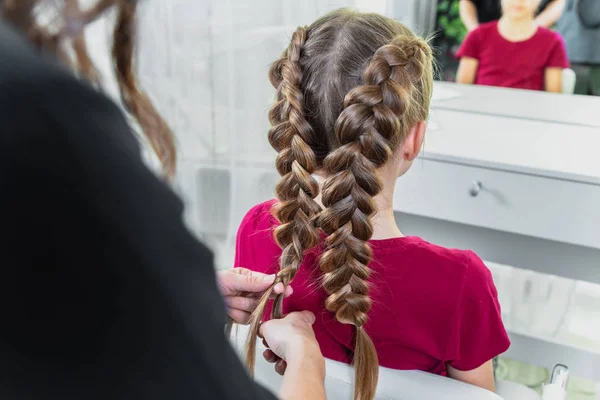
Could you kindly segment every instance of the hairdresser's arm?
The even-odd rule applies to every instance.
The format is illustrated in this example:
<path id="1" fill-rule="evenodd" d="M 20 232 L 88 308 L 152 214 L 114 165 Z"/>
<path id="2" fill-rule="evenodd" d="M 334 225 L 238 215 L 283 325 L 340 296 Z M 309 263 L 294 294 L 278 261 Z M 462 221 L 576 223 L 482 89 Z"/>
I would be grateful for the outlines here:
<path id="1" fill-rule="evenodd" d="M 469 0 L 460 0 L 459 7 L 460 13 L 460 17 L 463 23 L 469 32 L 473 30 L 478 27 L 479 23 L 478 18 L 478 14 L 477 9 L 473 1 Z"/>
<path id="2" fill-rule="evenodd" d="M 561 16 L 564 10 L 566 4 L 566 0 L 553 0 L 536 18 L 536 22 L 541 26 L 549 28 L 552 27 Z"/>
<path id="3" fill-rule="evenodd" d="M 263 324 L 260 329 L 260 335 L 264 337 L 265 344 L 270 348 L 263 353 L 267 361 L 276 364 L 275 369 L 284 376 L 279 398 L 285 400 L 302 400 L 306 399 L 317 400 L 326 399 L 324 388 L 325 370 L 325 363 L 318 344 L 316 341 L 312 327 L 315 321 L 315 315 L 307 311 L 288 314 L 283 320 L 272 320 Z"/>
<path id="4" fill-rule="evenodd" d="M 549 92 L 558 93 L 562 93 L 562 80 L 563 68 L 550 67 L 545 69 L 545 91 Z"/>
<path id="5" fill-rule="evenodd" d="M 326 396 L 324 387 L 325 373 L 325 362 L 318 345 L 315 341 L 314 343 L 299 343 L 295 348 L 295 353 L 288 358 L 286 371 L 284 375 L 283 382 L 279 395 L 282 400 L 303 400 L 307 399 L 316 400 L 325 400 Z"/>
<path id="6" fill-rule="evenodd" d="M 447 365 L 448 377 L 465 382 L 488 390 L 494 392 L 495 388 L 493 372 L 493 362 L 490 360 L 479 367 L 470 371 L 462 371 L 454 368 L 449 364 Z"/>
<path id="7" fill-rule="evenodd" d="M 479 60 L 469 57 L 462 57 L 460 61 L 459 67 L 457 73 L 456 82 L 463 84 L 474 84 L 479 64 Z"/>

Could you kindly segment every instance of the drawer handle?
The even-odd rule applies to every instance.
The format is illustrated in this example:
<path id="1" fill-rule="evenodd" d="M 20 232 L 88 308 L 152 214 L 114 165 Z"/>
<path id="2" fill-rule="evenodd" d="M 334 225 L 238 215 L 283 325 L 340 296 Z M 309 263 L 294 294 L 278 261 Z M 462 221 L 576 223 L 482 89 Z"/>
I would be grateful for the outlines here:
<path id="1" fill-rule="evenodd" d="M 477 197 L 481 191 L 483 187 L 482 183 L 479 181 L 477 180 L 473 182 L 469 191 L 470 196 L 475 197 Z"/>

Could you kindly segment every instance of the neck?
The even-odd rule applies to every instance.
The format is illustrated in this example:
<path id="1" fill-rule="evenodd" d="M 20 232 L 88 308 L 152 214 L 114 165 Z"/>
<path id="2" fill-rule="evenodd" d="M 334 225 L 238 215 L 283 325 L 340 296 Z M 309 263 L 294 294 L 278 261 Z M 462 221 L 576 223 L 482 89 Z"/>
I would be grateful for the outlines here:
<path id="1" fill-rule="evenodd" d="M 377 240 L 387 239 L 405 236 L 401 232 L 396 223 L 393 208 L 393 196 L 395 189 L 395 180 L 390 180 L 390 182 L 385 182 L 384 187 L 382 192 L 373 198 L 376 205 L 376 212 L 371 219 L 373 227 L 373 234 L 372 239 Z M 325 180 L 324 175 L 315 174 L 315 177 L 321 188 Z M 322 207 L 321 194 L 315 199 Z"/>
<path id="2" fill-rule="evenodd" d="M 384 189 L 380 194 L 374 197 L 377 209 L 376 214 L 371 219 L 374 229 L 372 239 L 377 240 L 386 239 L 405 236 L 401 232 L 396 223 L 393 207 L 393 196 L 395 189 L 395 180 L 389 184 L 384 184 Z"/>
<path id="3" fill-rule="evenodd" d="M 533 32 L 538 28 L 533 18 L 511 18 L 503 15 L 499 22 L 499 28 L 502 34 L 506 35 L 510 39 L 522 39 L 531 36 Z"/>

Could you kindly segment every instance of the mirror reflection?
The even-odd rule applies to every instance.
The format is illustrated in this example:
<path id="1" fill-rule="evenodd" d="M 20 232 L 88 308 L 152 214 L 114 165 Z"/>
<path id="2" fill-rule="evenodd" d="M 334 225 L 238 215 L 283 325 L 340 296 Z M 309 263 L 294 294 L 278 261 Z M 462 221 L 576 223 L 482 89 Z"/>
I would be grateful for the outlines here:
<path id="1" fill-rule="evenodd" d="M 600 95 L 600 2 L 593 0 L 440 0 L 437 5 L 437 19 L 436 26 L 439 33 L 435 41 L 439 48 L 439 60 L 442 70 L 441 80 L 460 83 L 583 95 Z"/>

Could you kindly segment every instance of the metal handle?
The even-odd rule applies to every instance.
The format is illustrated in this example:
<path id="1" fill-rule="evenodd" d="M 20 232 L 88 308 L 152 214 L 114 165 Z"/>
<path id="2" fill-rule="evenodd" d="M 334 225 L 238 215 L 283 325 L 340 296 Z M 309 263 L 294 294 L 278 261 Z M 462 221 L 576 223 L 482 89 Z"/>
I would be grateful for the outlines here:
<path id="1" fill-rule="evenodd" d="M 469 190 L 469 192 L 470 196 L 475 197 L 477 197 L 481 191 L 483 187 L 482 183 L 479 181 L 477 180 L 473 182 Z"/>

